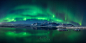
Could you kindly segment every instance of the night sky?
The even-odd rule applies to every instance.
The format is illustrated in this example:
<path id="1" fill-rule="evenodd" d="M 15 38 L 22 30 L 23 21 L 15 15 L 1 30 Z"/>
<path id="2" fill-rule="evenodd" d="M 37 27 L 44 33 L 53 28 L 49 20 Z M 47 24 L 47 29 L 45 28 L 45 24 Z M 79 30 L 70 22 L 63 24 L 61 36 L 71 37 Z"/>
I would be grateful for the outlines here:
<path id="1" fill-rule="evenodd" d="M 86 25 L 85 21 L 86 21 L 85 17 L 86 15 L 85 9 L 86 11 L 85 7 L 86 9 L 86 5 L 85 0 L 0 0 L 0 20 L 1 18 L 0 22 L 4 22 L 4 21 L 8 22 L 17 21 L 21 21 L 29 19 L 32 19 L 45 20 L 59 22 L 75 22 L 81 25 Z"/>
<path id="2" fill-rule="evenodd" d="M 85 18 L 86 14 L 85 9 L 86 11 L 85 7 L 86 9 L 86 1 L 84 0 L 0 0 L 0 22 L 21 22 L 19 21 L 24 22 L 22 21 L 26 22 L 30 20 L 35 20 L 35 19 L 39 20 L 43 21 L 41 20 L 45 21 L 48 20 L 46 21 L 59 22 L 68 22 L 66 23 L 72 22 L 77 23 L 81 25 L 86 26 L 86 20 Z M 5 28 L 1 27 L 3 28 L 0 27 L 0 42 L 2 43 L 2 42 L 6 43 L 5 42 L 11 43 L 15 42 L 13 43 L 18 43 L 33 42 L 86 42 L 86 30 L 76 31 L 71 30 L 65 31 L 59 32 L 61 31 L 55 30 L 29 30 L 31 29 L 35 29 L 33 28 Z M 37 28 L 40 29 L 42 28 Z M 37 22 L 36 20 L 35 22 Z M 31 23 L 30 21 L 29 23 Z"/>

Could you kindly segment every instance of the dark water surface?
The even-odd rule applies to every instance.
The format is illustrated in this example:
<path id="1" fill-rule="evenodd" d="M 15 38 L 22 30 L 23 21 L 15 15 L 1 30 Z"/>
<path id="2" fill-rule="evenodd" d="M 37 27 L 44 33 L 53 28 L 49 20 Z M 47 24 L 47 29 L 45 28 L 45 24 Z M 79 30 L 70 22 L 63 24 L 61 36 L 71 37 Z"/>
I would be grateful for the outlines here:
<path id="1" fill-rule="evenodd" d="M 37 29 L 33 30 L 33 28 L 0 28 L 0 42 L 3 43 L 25 43 L 32 42 L 30 43 L 35 42 L 33 43 L 40 42 L 52 42 L 50 43 L 57 42 L 64 42 L 62 43 L 67 42 L 71 42 L 75 43 L 82 42 L 86 42 L 86 30 L 78 31 L 68 30 L 70 31 L 65 31 L 51 30 L 35 30 Z"/>

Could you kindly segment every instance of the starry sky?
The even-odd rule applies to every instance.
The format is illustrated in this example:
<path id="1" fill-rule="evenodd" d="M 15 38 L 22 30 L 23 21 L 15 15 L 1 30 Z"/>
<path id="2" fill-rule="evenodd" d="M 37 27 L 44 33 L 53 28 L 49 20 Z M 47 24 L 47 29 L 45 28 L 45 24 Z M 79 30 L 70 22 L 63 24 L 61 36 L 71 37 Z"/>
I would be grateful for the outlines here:
<path id="1" fill-rule="evenodd" d="M 4 22 L 4 21 L 8 22 L 17 21 L 21 21 L 25 20 L 26 21 L 28 19 L 33 19 L 44 20 L 51 21 L 54 22 L 52 21 L 59 22 L 75 22 L 81 25 L 86 25 L 85 21 L 86 21 L 85 17 L 86 15 L 85 11 L 86 9 L 85 10 L 86 6 L 85 0 L 0 0 L 0 22 Z"/>

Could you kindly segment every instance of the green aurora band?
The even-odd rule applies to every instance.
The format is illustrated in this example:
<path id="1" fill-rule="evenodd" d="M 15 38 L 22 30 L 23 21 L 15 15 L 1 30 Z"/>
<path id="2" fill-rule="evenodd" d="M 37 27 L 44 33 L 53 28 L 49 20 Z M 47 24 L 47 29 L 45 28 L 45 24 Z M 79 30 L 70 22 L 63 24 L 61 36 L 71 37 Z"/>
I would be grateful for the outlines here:
<path id="1" fill-rule="evenodd" d="M 20 6 L 14 7 L 14 8 L 8 11 L 6 16 L 0 20 L 0 22 L 5 22 L 3 21 L 8 22 L 14 21 L 15 23 L 17 21 L 16 18 L 23 18 L 19 20 L 21 21 L 24 20 L 26 21 L 28 19 L 32 19 L 45 20 L 55 22 L 68 22 L 72 21 L 80 24 L 81 25 L 82 25 L 82 21 L 79 17 L 75 17 L 72 13 L 73 12 L 69 11 L 65 6 L 63 9 L 63 6 L 58 7 L 57 6 L 55 11 L 53 11 L 51 10 L 56 8 L 49 7 L 45 9 L 41 7 L 32 5 L 22 5 Z M 57 13 L 58 13 L 58 14 L 57 15 Z"/>

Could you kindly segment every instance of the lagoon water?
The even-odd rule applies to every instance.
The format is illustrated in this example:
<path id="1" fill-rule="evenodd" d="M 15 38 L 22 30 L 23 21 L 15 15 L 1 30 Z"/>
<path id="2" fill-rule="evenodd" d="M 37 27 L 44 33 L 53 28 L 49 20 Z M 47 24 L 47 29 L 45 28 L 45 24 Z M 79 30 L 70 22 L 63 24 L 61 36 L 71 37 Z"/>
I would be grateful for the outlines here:
<path id="1" fill-rule="evenodd" d="M 38 28 L 34 29 L 34 28 L 29 28 L 29 27 L 28 28 L 6 28 L 4 27 L 4 28 L 0 27 L 0 41 L 1 43 L 28 43 L 28 42 L 31 42 L 32 43 L 33 42 L 33 43 L 36 43 L 36 42 L 50 42 L 53 43 L 53 42 L 62 42 L 65 43 L 65 42 L 73 42 L 73 43 L 78 43 L 78 42 L 86 42 L 86 30 L 82 30 L 82 31 L 73 31 L 73 30 L 69 30 L 69 31 L 58 31 L 58 30 L 44 30 L 44 29 L 40 29 L 40 28 L 39 29 Z M 38 30 L 37 29 L 38 29 Z"/>

